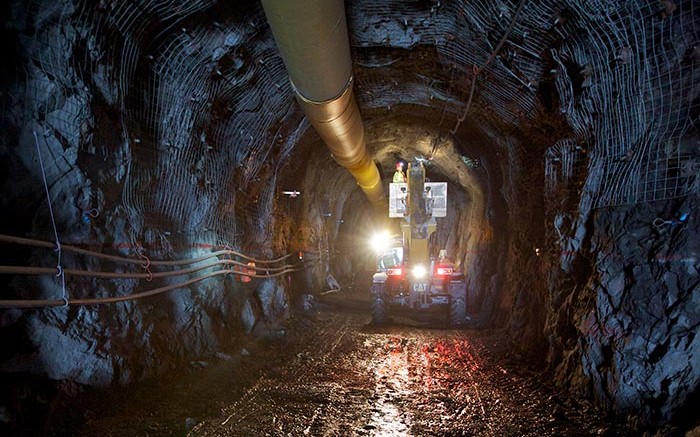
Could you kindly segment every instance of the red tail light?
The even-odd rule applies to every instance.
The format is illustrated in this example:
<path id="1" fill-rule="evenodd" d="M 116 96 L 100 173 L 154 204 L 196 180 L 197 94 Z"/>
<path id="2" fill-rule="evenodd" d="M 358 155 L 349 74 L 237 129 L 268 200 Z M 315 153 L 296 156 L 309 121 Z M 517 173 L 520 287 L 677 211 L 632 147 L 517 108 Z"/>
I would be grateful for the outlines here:
<path id="1" fill-rule="evenodd" d="M 393 269 L 387 269 L 387 275 L 398 276 L 402 275 L 403 273 L 403 269 L 401 268 L 397 268 Z"/>
<path id="2" fill-rule="evenodd" d="M 445 267 L 438 267 L 436 273 L 437 276 L 441 276 L 450 275 L 453 273 L 453 268 Z"/>

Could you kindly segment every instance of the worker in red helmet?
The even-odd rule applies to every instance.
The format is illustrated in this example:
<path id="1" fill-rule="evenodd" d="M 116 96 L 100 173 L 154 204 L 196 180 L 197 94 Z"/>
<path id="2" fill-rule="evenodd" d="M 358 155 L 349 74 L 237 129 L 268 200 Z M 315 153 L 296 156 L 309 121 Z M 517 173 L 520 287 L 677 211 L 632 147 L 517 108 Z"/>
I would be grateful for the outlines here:
<path id="1" fill-rule="evenodd" d="M 396 165 L 396 170 L 393 176 L 393 182 L 396 183 L 405 183 L 406 181 L 406 176 L 404 172 L 403 171 L 403 162 L 398 162 Z"/>

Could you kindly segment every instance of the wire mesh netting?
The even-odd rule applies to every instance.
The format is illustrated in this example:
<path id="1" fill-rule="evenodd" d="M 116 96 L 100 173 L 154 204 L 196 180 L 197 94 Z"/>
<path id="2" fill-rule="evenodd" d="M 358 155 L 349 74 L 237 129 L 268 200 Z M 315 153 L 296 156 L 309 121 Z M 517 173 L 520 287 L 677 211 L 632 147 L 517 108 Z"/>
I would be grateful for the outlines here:
<path id="1" fill-rule="evenodd" d="M 553 146 L 547 149 L 545 156 L 545 184 L 546 194 L 550 196 L 556 192 L 559 188 L 569 189 L 571 183 L 576 181 L 585 176 L 584 157 L 585 150 L 575 141 L 570 139 L 564 139 L 559 141 Z"/>
<path id="2" fill-rule="evenodd" d="M 543 83 L 552 81 L 558 95 L 558 112 L 565 117 L 577 142 L 589 149 L 588 165 L 597 186 L 594 207 L 643 202 L 673 198 L 688 194 L 698 182 L 699 165 L 697 148 L 699 106 L 698 97 L 700 46 L 698 4 L 692 1 L 662 2 L 651 0 L 620 2 L 606 1 L 580 2 L 576 1 L 536 2 L 509 1 L 477 2 L 457 0 L 431 3 L 390 1 L 380 3 L 365 1 L 350 7 L 351 22 L 364 23 L 353 30 L 352 43 L 358 47 L 389 47 L 407 49 L 430 45 L 437 49 L 443 72 L 423 71 L 413 77 L 413 85 L 400 84 L 384 71 L 389 66 L 400 65 L 406 55 L 389 51 L 360 60 L 361 65 L 378 71 L 364 73 L 360 85 L 377 93 L 366 100 L 388 108 L 400 103 L 422 104 L 426 99 L 440 101 L 450 114 L 464 109 L 473 80 L 478 98 L 469 116 L 487 123 L 517 127 L 527 120 L 534 121 L 552 105 L 543 103 Z M 559 138 L 570 136 L 572 132 L 559 132 Z M 557 180 L 546 180 L 546 186 L 556 185 Z"/>
<path id="3" fill-rule="evenodd" d="M 578 33 L 566 32 L 573 36 L 558 50 L 552 50 L 552 56 L 558 66 L 557 83 L 562 109 L 581 142 L 591 143 L 589 171 L 599 184 L 595 207 L 662 200 L 687 195 L 697 182 L 700 165 L 697 144 L 699 105 L 697 97 L 700 80 L 699 58 L 693 58 L 700 39 L 697 3 L 690 1 L 677 2 L 630 2 L 605 4 L 601 2 L 572 3 L 570 11 L 575 20 L 589 22 Z"/>
<path id="4" fill-rule="evenodd" d="M 482 101 L 495 110 L 502 120 L 515 124 L 524 117 L 534 118 L 542 107 L 535 99 L 535 86 L 550 74 L 554 74 L 560 101 L 560 112 L 565 115 L 579 142 L 590 145 L 590 171 L 598 171 L 599 190 L 595 197 L 595 207 L 668 199 L 688 194 L 698 179 L 700 164 L 697 150 L 698 96 L 700 49 L 698 3 L 693 1 L 671 2 L 644 1 L 638 2 L 569 2 L 526 3 L 499 55 L 489 67 L 487 78 L 477 83 Z M 445 5 L 445 13 L 438 15 L 436 25 L 445 36 L 437 47 L 446 59 L 458 67 L 464 84 L 475 80 L 469 69 L 482 66 L 520 3 L 514 2 L 453 2 Z M 550 187 L 557 184 L 559 175 L 549 170 L 546 185 Z M 451 38 L 453 29 L 461 30 L 459 37 Z M 551 155 L 544 157 L 551 164 Z"/>
<path id="5" fill-rule="evenodd" d="M 235 244 L 241 232 L 237 216 L 264 217 L 271 214 L 272 189 L 280 165 L 307 127 L 294 103 L 284 69 L 258 2 L 235 5 L 213 0 L 169 1 L 67 1 L 51 3 L 35 0 L 27 5 L 23 46 L 28 61 L 24 67 L 28 119 L 32 119 L 53 159 L 48 172 L 53 181 L 70 171 L 77 159 L 114 160 L 120 163 L 112 171 L 133 239 L 147 231 L 189 234 L 203 233 L 215 243 Z M 547 113 L 556 112 L 569 126 L 548 136 L 552 143 L 523 138 L 527 160 L 534 156 L 546 167 L 545 188 L 550 189 L 567 178 L 568 167 L 558 167 L 556 159 L 573 159 L 567 140 L 584 147 L 595 207 L 683 197 L 698 185 L 698 139 L 700 40 L 698 3 L 693 1 L 575 1 L 537 2 L 524 0 L 472 1 L 364 1 L 348 3 L 350 38 L 357 55 L 359 101 L 370 107 L 387 108 L 404 103 L 443 107 L 440 123 L 464 112 L 473 82 L 476 96 L 469 116 L 503 136 L 514 135 L 525 123 L 537 123 Z M 544 103 L 543 89 L 548 80 L 554 84 L 554 103 Z M 440 65 L 430 65 L 431 50 Z"/>
<path id="6" fill-rule="evenodd" d="M 259 181 L 259 173 L 267 166 L 264 184 L 273 183 L 281 160 L 285 159 L 306 127 L 295 107 L 285 71 L 259 7 L 231 11 L 228 20 L 216 14 L 215 1 L 199 0 L 184 2 L 138 0 L 123 2 L 65 2 L 49 5 L 38 1 L 28 4 L 26 23 L 35 30 L 22 44 L 28 59 L 26 66 L 27 101 L 37 103 L 30 111 L 43 132 L 49 150 L 74 150 L 106 159 L 116 156 L 122 164 L 114 178 L 122 185 L 121 204 L 132 226 L 131 239 L 139 239 L 147 229 L 168 233 L 190 234 L 217 244 L 236 244 L 239 235 L 235 214 L 262 216 L 270 213 L 269 193 L 263 189 L 260 196 L 247 195 L 247 186 Z M 67 170 L 57 169 L 55 177 Z"/>
<path id="7" fill-rule="evenodd" d="M 457 81 L 461 84 L 462 96 L 466 97 L 465 92 L 475 79 L 479 97 L 483 103 L 481 107 L 488 106 L 504 123 L 516 125 L 525 117 L 533 117 L 539 111 L 536 96 L 537 86 L 544 73 L 544 61 L 541 54 L 551 45 L 555 37 L 550 31 L 555 14 L 552 5 L 528 4 L 521 8 L 519 2 L 478 2 L 456 1 L 447 3 L 437 9 L 435 20 L 437 49 L 444 63 L 455 67 Z M 501 38 L 505 42 L 498 48 Z"/>

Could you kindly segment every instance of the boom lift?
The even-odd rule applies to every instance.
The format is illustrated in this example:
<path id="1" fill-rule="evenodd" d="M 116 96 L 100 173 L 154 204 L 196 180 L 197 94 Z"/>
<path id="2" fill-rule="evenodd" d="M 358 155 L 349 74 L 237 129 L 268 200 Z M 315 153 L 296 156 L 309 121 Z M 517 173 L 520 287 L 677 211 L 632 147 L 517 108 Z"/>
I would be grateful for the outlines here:
<path id="1" fill-rule="evenodd" d="M 425 170 L 422 160 L 415 158 L 408 168 L 406 183 L 390 183 L 390 195 L 389 218 L 401 218 L 401 235 L 390 236 L 387 232 L 379 237 L 375 246 L 377 253 L 377 270 L 373 277 L 371 290 L 372 298 L 372 322 L 377 323 L 384 323 L 391 309 L 404 308 L 417 311 L 439 306 L 449 309 L 449 319 L 452 326 L 462 325 L 466 318 L 466 285 L 464 275 L 454 269 L 454 265 L 447 260 L 445 251 L 441 250 L 437 260 L 431 258 L 429 250 L 429 241 L 431 234 L 437 229 L 436 218 L 446 216 L 447 208 L 447 182 L 425 182 Z"/>

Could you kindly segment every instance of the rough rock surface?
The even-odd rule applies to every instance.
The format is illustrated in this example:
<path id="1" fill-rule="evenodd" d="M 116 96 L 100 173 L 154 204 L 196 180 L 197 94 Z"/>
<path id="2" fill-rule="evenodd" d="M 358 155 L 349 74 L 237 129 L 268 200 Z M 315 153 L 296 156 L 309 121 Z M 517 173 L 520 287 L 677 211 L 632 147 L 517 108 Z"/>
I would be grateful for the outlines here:
<path id="1" fill-rule="evenodd" d="M 587 396 L 621 416 L 634 415 L 647 424 L 686 419 L 697 400 L 700 371 L 698 346 L 699 136 L 697 126 L 700 67 L 697 2 L 641 0 L 623 2 L 567 0 L 548 2 L 385 1 L 363 0 L 347 3 L 356 95 L 365 119 L 367 144 L 386 177 L 396 160 L 430 156 L 429 177 L 449 183 L 451 217 L 441 221 L 432 248 L 445 247 L 469 279 L 469 311 L 482 327 L 507 328 L 524 353 L 545 361 L 558 386 Z M 272 279 L 244 281 L 241 269 L 144 300 L 109 305 L 0 311 L 2 381 L 19 381 L 0 401 L 0 420 L 11 424 L 43 390 L 30 380 L 40 374 L 55 386 L 128 384 L 215 353 L 246 334 L 273 338 L 292 307 L 312 307 L 310 297 L 325 291 L 329 273 L 344 287 L 367 288 L 364 272 L 374 264 L 363 245 L 371 230 L 381 225 L 347 173 L 338 168 L 298 108 L 259 3 L 195 0 L 190 2 L 39 0 L 30 3 L 14 0 L 1 5 L 4 64 L 0 70 L 0 188 L 0 233 L 55 242 L 54 225 L 61 244 L 136 259 L 130 265 L 76 254 L 2 243 L 2 265 L 41 266 L 62 268 L 139 275 L 127 280 L 66 276 L 66 290 L 71 298 L 120 296 L 189 279 L 188 274 L 148 280 L 148 274 L 169 270 L 148 263 L 190 259 L 228 248 L 262 260 L 300 252 L 288 264 L 302 269 Z M 64 290 L 59 276 L 0 275 L 4 299 L 61 299 Z M 654 226 L 655 219 L 679 221 L 683 223 Z M 48 210 L 44 176 L 53 213 Z M 245 258 L 226 255 L 220 261 Z"/>
<path id="2" fill-rule="evenodd" d="M 698 384 L 697 378 L 700 355 L 697 333 L 700 325 L 699 288 L 698 227 L 695 220 L 696 212 L 690 213 L 684 224 L 653 226 L 656 218 L 677 217 L 688 211 L 697 211 L 697 199 L 677 203 L 672 207 L 636 206 L 596 212 L 590 221 L 588 241 L 579 243 L 582 247 L 561 257 L 562 265 L 550 271 L 555 312 L 550 313 L 547 330 L 550 334 L 550 362 L 554 367 L 557 380 L 597 399 L 621 413 L 635 411 L 650 420 L 669 419 L 697 396 Z M 573 273 L 585 275 L 586 283 L 572 284 L 563 269 L 578 264 Z M 563 238 L 576 238 L 567 232 Z"/>

